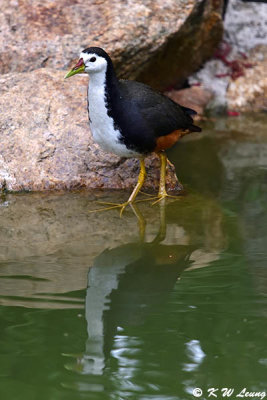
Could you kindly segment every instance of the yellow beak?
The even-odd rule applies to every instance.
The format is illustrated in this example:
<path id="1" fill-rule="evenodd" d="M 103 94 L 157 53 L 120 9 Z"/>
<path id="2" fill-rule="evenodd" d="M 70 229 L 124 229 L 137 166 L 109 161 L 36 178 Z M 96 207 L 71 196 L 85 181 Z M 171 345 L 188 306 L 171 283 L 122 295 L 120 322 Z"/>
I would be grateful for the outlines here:
<path id="1" fill-rule="evenodd" d="M 65 75 L 64 79 L 68 78 L 76 74 L 83 73 L 85 69 L 85 67 L 83 59 L 81 58 L 75 66 Z"/>

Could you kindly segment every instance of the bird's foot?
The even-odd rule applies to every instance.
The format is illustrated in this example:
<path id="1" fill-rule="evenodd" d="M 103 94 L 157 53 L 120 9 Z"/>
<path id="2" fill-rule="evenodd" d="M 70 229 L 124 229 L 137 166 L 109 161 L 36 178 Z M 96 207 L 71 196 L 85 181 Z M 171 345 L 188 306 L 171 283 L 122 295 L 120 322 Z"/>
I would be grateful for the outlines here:
<path id="1" fill-rule="evenodd" d="M 157 199 L 157 200 L 152 203 L 152 206 L 158 203 L 167 198 L 169 198 L 176 199 L 176 200 L 180 199 L 180 196 L 169 195 L 166 191 L 163 192 L 158 194 Z"/>
<path id="2" fill-rule="evenodd" d="M 92 213 L 106 211 L 116 209 L 121 209 L 120 212 L 120 216 L 122 216 L 122 214 L 125 209 L 130 202 L 128 201 L 124 203 L 119 203 L 105 202 L 99 201 L 96 203 L 103 205 L 108 205 L 108 207 L 101 208 L 93 210 L 90 210 L 89 213 Z"/>
<path id="3" fill-rule="evenodd" d="M 157 197 L 149 195 L 149 198 L 142 199 L 134 201 L 129 201 L 129 200 L 123 203 L 119 203 L 105 202 L 99 201 L 97 202 L 98 204 L 107 205 L 108 207 L 101 208 L 94 210 L 89 211 L 89 213 L 99 212 L 104 211 L 106 211 L 114 209 L 120 209 L 120 217 L 122 217 L 122 215 L 125 209 L 128 205 L 132 205 L 135 203 L 143 202 L 152 200 L 157 198 Z"/>
<path id="4" fill-rule="evenodd" d="M 139 193 L 144 195 L 148 197 L 151 197 L 155 198 L 155 195 L 144 192 L 140 190 Z"/>

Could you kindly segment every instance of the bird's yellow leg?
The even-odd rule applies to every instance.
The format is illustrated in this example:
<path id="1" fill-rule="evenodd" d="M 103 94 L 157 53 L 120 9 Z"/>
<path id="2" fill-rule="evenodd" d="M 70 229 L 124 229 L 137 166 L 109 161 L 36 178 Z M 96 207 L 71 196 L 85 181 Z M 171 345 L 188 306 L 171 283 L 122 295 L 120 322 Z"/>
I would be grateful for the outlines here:
<path id="1" fill-rule="evenodd" d="M 160 170 L 160 179 L 158 197 L 161 199 L 167 197 L 166 186 L 166 174 L 167 162 L 167 158 L 165 153 L 161 152 L 159 155 L 161 161 Z"/>
<path id="2" fill-rule="evenodd" d="M 151 204 L 153 205 L 159 202 L 167 197 L 174 198 L 178 198 L 178 196 L 173 196 L 168 194 L 166 190 L 166 173 L 167 163 L 169 162 L 165 153 L 163 152 L 158 153 L 161 162 L 160 169 L 160 179 L 158 195 L 158 199 L 153 203 Z"/>
<path id="3" fill-rule="evenodd" d="M 100 202 L 100 203 L 109 205 L 109 207 L 103 208 L 96 210 L 90 211 L 92 212 L 109 210 L 117 208 L 121 208 L 120 213 L 120 217 L 127 205 L 131 204 L 135 201 L 136 197 L 138 194 L 144 183 L 146 176 L 146 172 L 144 159 L 140 159 L 140 171 L 138 179 L 138 181 L 129 198 L 126 202 L 121 204 L 111 203 Z M 146 200 L 138 200 L 138 202 L 140 202 L 148 200 L 149 199 L 144 199 Z"/>
<path id="4" fill-rule="evenodd" d="M 121 216 L 126 206 L 134 202 L 136 197 L 138 193 L 142 187 L 144 183 L 146 176 L 146 172 L 144 159 L 140 159 L 140 172 L 138 177 L 138 181 L 129 198 L 125 203 L 121 204 L 121 208 L 120 215 Z"/>

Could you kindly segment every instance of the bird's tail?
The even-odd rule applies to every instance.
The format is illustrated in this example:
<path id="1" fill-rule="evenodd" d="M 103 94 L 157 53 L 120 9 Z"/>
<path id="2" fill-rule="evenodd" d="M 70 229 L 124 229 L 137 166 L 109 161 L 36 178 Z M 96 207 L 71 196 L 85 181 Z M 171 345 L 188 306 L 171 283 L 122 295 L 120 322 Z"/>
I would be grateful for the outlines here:
<path id="1" fill-rule="evenodd" d="M 200 132 L 203 130 L 201 128 L 197 126 L 192 124 L 189 128 L 190 132 Z"/>
<path id="2" fill-rule="evenodd" d="M 186 115 L 187 114 L 190 118 L 193 123 L 193 116 L 197 115 L 197 112 L 194 110 L 190 108 L 182 106 L 180 106 Z M 188 129 L 189 132 L 201 132 L 202 130 L 201 128 L 195 125 L 191 124 Z"/>
<path id="3" fill-rule="evenodd" d="M 188 115 L 192 116 L 197 115 L 197 112 L 194 110 L 190 108 L 186 107 L 180 105 L 180 106 L 184 112 Z"/>

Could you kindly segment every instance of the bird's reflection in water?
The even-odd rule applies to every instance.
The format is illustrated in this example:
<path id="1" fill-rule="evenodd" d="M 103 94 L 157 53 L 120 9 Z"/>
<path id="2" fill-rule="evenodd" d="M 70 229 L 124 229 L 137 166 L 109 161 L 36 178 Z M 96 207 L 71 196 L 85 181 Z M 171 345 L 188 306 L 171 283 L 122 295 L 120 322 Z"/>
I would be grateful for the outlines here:
<path id="1" fill-rule="evenodd" d="M 104 370 L 112 356 L 116 338 L 120 331 L 130 326 L 141 326 L 152 312 L 156 311 L 158 307 L 172 290 L 180 274 L 194 263 L 194 255 L 191 254 L 197 249 L 189 244 L 166 244 L 165 203 L 160 204 L 160 227 L 158 233 L 152 241 L 145 242 L 145 221 L 136 205 L 133 210 L 138 218 L 140 233 L 140 241 L 136 243 L 131 243 L 103 251 L 95 260 L 93 265 L 89 270 L 85 310 L 86 316 L 88 337 L 85 354 L 79 359 L 77 367 L 83 374 L 102 375 Z"/>
<path id="2" fill-rule="evenodd" d="M 135 324 L 142 324 L 147 315 L 171 290 L 182 271 L 190 265 L 189 257 L 193 249 L 186 245 L 161 245 L 165 237 L 165 226 L 164 215 L 161 215 L 160 232 L 152 242 L 146 243 L 142 240 L 138 243 L 130 243 L 110 250 L 106 250 L 98 256 L 88 274 L 88 285 L 86 299 L 86 316 L 88 331 L 88 339 L 86 349 L 86 359 L 84 366 L 87 372 L 94 374 L 101 374 L 105 365 L 105 361 L 108 357 L 113 346 L 113 341 L 118 328 Z M 139 210 L 135 208 L 134 210 L 138 216 L 141 227 L 141 236 L 145 233 Z M 161 214 L 164 213 L 164 207 L 161 207 Z"/>

